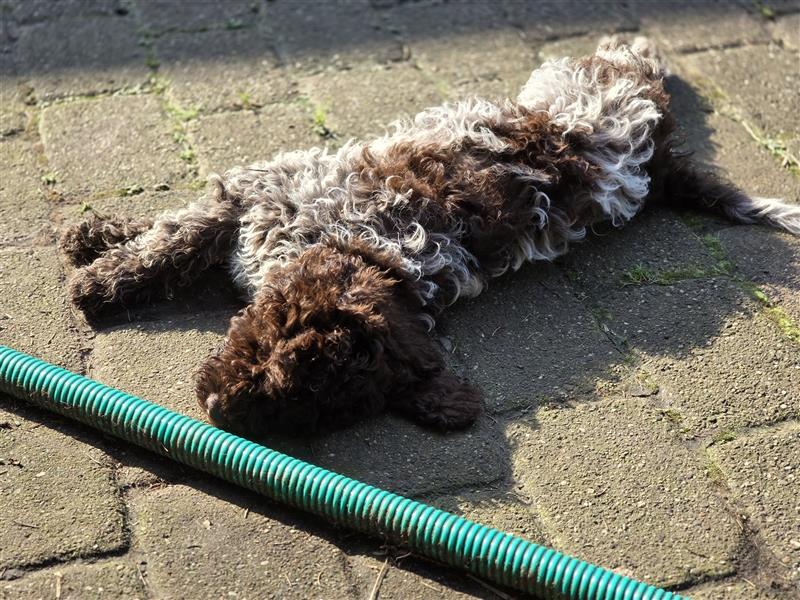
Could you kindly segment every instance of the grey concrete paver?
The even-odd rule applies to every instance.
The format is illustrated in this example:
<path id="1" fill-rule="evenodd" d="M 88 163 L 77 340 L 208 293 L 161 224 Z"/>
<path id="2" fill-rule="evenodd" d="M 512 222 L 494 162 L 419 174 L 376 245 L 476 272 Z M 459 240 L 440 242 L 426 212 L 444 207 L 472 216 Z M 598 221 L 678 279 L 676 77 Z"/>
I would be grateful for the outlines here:
<path id="1" fill-rule="evenodd" d="M 148 597 L 136 566 L 125 560 L 111 559 L 95 563 L 79 563 L 68 565 L 59 565 L 28 574 L 17 580 L 0 582 L 0 597 L 4 600 L 38 600 L 53 598 L 61 600 L 87 600 L 117 598 L 128 600 L 143 600 Z"/>
<path id="2" fill-rule="evenodd" d="M 730 442 L 714 447 L 712 453 L 719 461 L 734 497 L 738 499 L 756 525 L 760 536 L 768 551 L 774 554 L 784 569 L 784 576 L 795 583 L 800 582 L 800 499 L 797 494 L 797 481 L 800 476 L 800 429 L 795 422 L 781 426 L 741 436 Z"/>
<path id="3" fill-rule="evenodd" d="M 116 16 L 69 18 L 45 22 L 20 27 L 15 59 L 18 67 L 18 75 L 32 86 L 38 100 L 47 100 L 59 97 L 110 92 L 143 84 L 147 81 L 148 70 L 145 64 L 145 52 L 138 39 L 133 18 Z"/>
<path id="4" fill-rule="evenodd" d="M 216 28 L 230 30 L 235 30 L 252 27 L 263 11 L 262 3 L 246 0 L 228 0 L 222 3 L 203 0 L 191 2 L 168 0 L 135 0 L 136 10 L 147 31 L 155 34 L 173 30 L 201 32 Z"/>
<path id="5" fill-rule="evenodd" d="M 749 46 L 724 50 L 714 50 L 682 57 L 681 63 L 695 76 L 710 79 L 727 96 L 727 100 L 768 137 L 783 141 L 796 157 L 800 149 L 800 123 L 795 119 L 786 119 L 787 112 L 796 112 L 800 104 L 797 91 L 800 87 L 800 72 L 797 54 L 771 44 L 764 46 Z"/>
<path id="6" fill-rule="evenodd" d="M 391 28 L 384 25 L 367 0 L 353 0 L 346 2 L 315 3 L 312 7 L 301 2 L 276 2 L 267 4 L 263 21 L 275 42 L 276 48 L 283 64 L 305 68 L 318 69 L 327 68 L 344 69 L 361 64 L 382 64 L 402 60 L 404 56 L 402 44 L 396 37 Z"/>
<path id="7" fill-rule="evenodd" d="M 50 168 L 56 176 L 57 188 L 72 197 L 93 192 L 114 192 L 138 185 L 148 187 L 161 183 L 171 184 L 180 181 L 186 176 L 188 169 L 180 157 L 181 150 L 173 138 L 171 128 L 158 99 L 152 96 L 120 96 L 51 106 L 43 111 L 40 125 L 42 137 Z"/>
<path id="8" fill-rule="evenodd" d="M 69 369 L 79 370 L 81 366 L 81 351 L 83 346 L 73 321 L 72 310 L 63 291 L 61 266 L 53 248 L 0 250 L 0 343 L 31 354 Z"/>
<path id="9" fill-rule="evenodd" d="M 2 395 L 0 399 L 0 422 L 4 423 L 0 436 L 0 494 L 3 498 L 3 525 L 0 529 L 0 570 L 50 563 L 61 560 L 122 551 L 126 548 L 125 511 L 110 465 L 102 452 L 79 440 L 77 428 L 49 420 L 46 427 L 41 426 L 42 413 L 33 414 L 21 407 L 19 402 Z"/>
<path id="10" fill-rule="evenodd" d="M 165 317 L 157 321 L 143 321 L 117 327 L 97 333 L 91 363 L 90 376 L 106 384 L 126 391 L 196 418 L 202 418 L 203 414 L 196 401 L 193 391 L 193 371 L 221 341 L 228 322 L 224 314 L 219 313 L 191 314 Z M 119 356 L 126 356 L 122 362 Z"/>
<path id="11" fill-rule="evenodd" d="M 42 161 L 35 141 L 26 136 L 19 135 L 8 139 L 0 139 L 0 158 L 3 162 L 3 175 L 0 179 L 0 247 L 23 242 L 42 241 L 47 239 L 50 228 L 48 221 L 51 205 L 47 198 L 46 184 L 42 180 Z"/>
<path id="12" fill-rule="evenodd" d="M 504 99 L 516 97 L 537 63 L 534 49 L 525 39 L 521 31 L 509 27 L 477 32 L 466 32 L 455 36 L 441 37 L 423 37 L 409 41 L 410 57 L 413 63 L 418 65 L 433 78 L 437 86 L 443 89 L 447 100 L 458 101 L 470 96 Z"/>
<path id="13" fill-rule="evenodd" d="M 201 174 L 223 173 L 230 168 L 270 160 L 279 152 L 299 150 L 323 145 L 324 141 L 313 130 L 313 121 L 309 109 L 296 103 L 268 105 L 257 112 L 243 111 L 213 115 L 201 118 L 191 123 L 190 132 L 193 145 L 198 149 L 198 157 Z"/>
<path id="14" fill-rule="evenodd" d="M 310 519 L 301 520 L 297 514 L 258 497 L 235 492 L 229 487 L 199 483 L 192 486 L 176 485 L 154 490 L 133 492 L 130 497 L 134 549 L 146 556 L 146 580 L 159 598 L 215 597 L 258 598 L 349 598 L 355 596 L 343 553 L 335 544 L 317 534 L 318 523 Z"/>
<path id="15" fill-rule="evenodd" d="M 184 33 L 170 33 L 158 38 L 154 42 L 155 53 L 159 63 L 158 74 L 168 82 L 167 94 L 170 100 L 186 110 L 198 110 L 208 112 L 252 107 L 289 99 L 296 95 L 296 83 L 293 75 L 277 69 L 279 61 L 271 40 L 262 30 L 255 28 L 230 30 L 221 29 L 192 34 Z"/>
<path id="16" fill-rule="evenodd" d="M 458 302 L 442 317 L 441 324 L 449 340 L 451 356 L 462 372 L 484 392 L 488 411 L 501 412 L 513 409 L 531 409 L 543 402 L 590 396 L 594 393 L 597 379 L 603 379 L 608 365 L 622 359 L 617 351 L 597 327 L 591 313 L 573 297 L 574 291 L 563 276 L 551 268 L 538 264 L 523 268 L 519 272 L 491 282 L 489 288 L 477 298 Z"/>
<path id="17" fill-rule="evenodd" d="M 359 66 L 347 71 L 332 71 L 301 78 L 299 84 L 301 93 L 308 98 L 324 119 L 324 124 L 338 136 L 340 143 L 351 137 L 366 139 L 382 135 L 393 120 L 414 115 L 422 109 L 441 103 L 442 99 L 433 82 L 420 76 L 420 72 L 407 63 L 394 65 L 380 66 Z"/>
<path id="18" fill-rule="evenodd" d="M 463 574 L 409 556 L 403 557 L 404 553 L 400 554 L 400 558 L 386 558 L 363 553 L 348 555 L 348 565 L 351 570 L 355 588 L 354 598 L 369 598 L 381 571 L 386 563 L 386 572 L 380 584 L 378 598 L 385 600 L 405 600 L 409 599 L 430 600 L 444 598 L 462 600 L 469 598 L 476 599 L 494 600 L 498 597 L 494 592 L 480 585 Z"/>
<path id="19" fill-rule="evenodd" d="M 710 586 L 706 586 L 695 591 L 693 590 L 689 592 L 690 596 L 693 600 L 783 600 L 792 596 L 786 596 L 786 590 L 772 590 L 758 587 L 752 582 L 742 582 L 715 584 Z"/>
<path id="20" fill-rule="evenodd" d="M 3 6 L 6 16 L 20 24 L 27 24 L 58 19 L 68 17 L 121 16 L 128 14 L 129 6 L 126 0 L 61 0 L 54 2 L 47 0 L 5 0 Z"/>
<path id="21" fill-rule="evenodd" d="M 771 39 L 767 29 L 768 21 L 761 14 L 749 14 L 743 5 L 728 1 L 726 10 L 719 10 L 719 6 L 708 2 L 695 2 L 691 0 L 670 0 L 670 2 L 654 2 L 647 0 L 636 0 L 634 5 L 643 31 L 652 37 L 662 48 L 675 52 L 692 52 L 712 48 L 723 48 L 745 44 L 763 43 Z M 686 27 L 687 15 L 691 17 L 692 27 Z"/>
<path id="22" fill-rule="evenodd" d="M 531 41 L 544 41 L 575 36 L 590 32 L 596 33 L 598 38 L 600 34 L 634 30 L 638 24 L 637 19 L 629 3 L 610 3 L 582 2 L 578 0 L 569 0 L 561 2 L 528 3 L 515 0 L 505 0 L 501 3 L 506 13 L 506 19 L 513 26 L 520 28 Z"/>
<path id="23" fill-rule="evenodd" d="M 508 472 L 507 449 L 503 435 L 496 423 L 483 416 L 475 426 L 465 431 L 442 435 L 419 427 L 406 420 L 391 416 L 384 416 L 347 430 L 329 435 L 312 441 L 308 460 L 326 468 L 401 494 L 415 496 L 442 490 L 461 488 L 479 489 L 483 484 L 500 480 Z"/>
<path id="24" fill-rule="evenodd" d="M 722 230 L 717 234 L 729 257 L 743 277 L 755 284 L 765 293 L 769 301 L 789 316 L 795 324 L 800 323 L 800 241 L 794 236 L 761 227 L 735 227 Z"/>
<path id="25" fill-rule="evenodd" d="M 712 273 L 717 263 L 704 246 L 698 235 L 680 221 L 679 215 L 655 208 L 640 214 L 629 224 L 622 228 L 600 227 L 589 233 L 585 242 L 575 244 L 571 252 L 562 259 L 561 263 L 582 295 L 596 302 L 605 295 L 631 282 L 631 277 L 640 272 L 656 277 L 679 278 L 696 274 Z M 680 246 L 680 252 L 674 252 Z"/>
<path id="26" fill-rule="evenodd" d="M 792 398 L 800 387 L 800 359 L 792 344 L 759 309 L 742 288 L 726 279 L 684 281 L 670 286 L 629 287 L 605 298 L 601 306 L 607 311 L 609 329 L 639 355 L 655 399 L 677 421 L 683 435 L 690 437 L 714 435 L 727 430 L 770 423 L 800 416 L 800 406 Z"/>
<path id="27" fill-rule="evenodd" d="M 787 169 L 781 167 L 781 159 L 772 155 L 768 149 L 754 139 L 749 132 L 726 111 L 725 104 L 706 86 L 692 87 L 691 74 L 675 64 L 676 76 L 668 78 L 666 87 L 672 97 L 671 106 L 679 125 L 679 135 L 686 140 L 685 147 L 693 152 L 695 157 L 700 163 L 723 176 L 744 191 L 755 196 L 784 198 L 789 201 L 800 201 L 800 180 Z M 712 95 L 712 99 L 706 98 L 704 94 Z"/>
<path id="28" fill-rule="evenodd" d="M 779 41 L 782 45 L 788 49 L 796 51 L 800 50 L 800 13 L 790 14 L 777 20 L 771 28 L 773 38 Z"/>
<path id="29" fill-rule="evenodd" d="M 676 585 L 734 572 L 741 532 L 724 505 L 711 491 L 694 454 L 676 441 L 668 426 L 658 420 L 656 411 L 644 401 L 614 399 L 596 403 L 586 403 L 559 409 L 541 409 L 530 423 L 512 423 L 507 430 L 513 449 L 514 478 L 535 504 L 545 528 L 555 547 L 624 574 L 635 576 L 660 585 Z"/>

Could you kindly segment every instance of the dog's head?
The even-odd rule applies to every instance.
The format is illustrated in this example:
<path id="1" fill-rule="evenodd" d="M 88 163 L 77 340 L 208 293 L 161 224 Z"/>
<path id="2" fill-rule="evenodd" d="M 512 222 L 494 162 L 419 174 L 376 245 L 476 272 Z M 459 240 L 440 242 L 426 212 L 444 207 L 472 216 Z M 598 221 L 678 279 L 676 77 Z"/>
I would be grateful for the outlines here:
<path id="1" fill-rule="evenodd" d="M 419 318 L 419 303 L 395 270 L 378 265 L 362 253 L 321 245 L 311 248 L 278 273 L 270 275 L 270 284 L 258 294 L 255 302 L 232 319 L 228 336 L 218 353 L 208 359 L 199 371 L 196 386 L 199 401 L 214 423 L 234 431 L 257 435 L 267 432 L 310 433 L 342 427 L 382 410 L 392 393 L 400 393 L 442 369 L 442 361 Z"/>

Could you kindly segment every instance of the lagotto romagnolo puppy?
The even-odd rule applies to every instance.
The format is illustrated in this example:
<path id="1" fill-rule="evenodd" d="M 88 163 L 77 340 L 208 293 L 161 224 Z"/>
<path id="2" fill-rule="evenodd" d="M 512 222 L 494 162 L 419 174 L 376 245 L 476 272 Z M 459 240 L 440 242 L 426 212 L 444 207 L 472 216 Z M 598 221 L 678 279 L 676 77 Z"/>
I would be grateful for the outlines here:
<path id="1" fill-rule="evenodd" d="M 800 207 L 748 196 L 729 184 L 696 169 L 672 150 L 673 123 L 663 85 L 664 69 L 645 38 L 628 46 L 613 38 L 604 41 L 591 57 L 548 61 L 534 72 L 516 100 L 497 103 L 476 99 L 432 108 L 396 125 L 392 133 L 367 142 L 349 142 L 333 154 L 317 149 L 283 154 L 270 161 L 212 176 L 209 195 L 194 204 L 151 221 L 94 218 L 65 232 L 60 247 L 77 268 L 68 286 L 75 304 L 89 316 L 154 295 L 170 295 L 174 288 L 190 283 L 211 265 L 227 264 L 234 282 L 251 303 L 232 319 L 224 344 L 201 366 L 195 383 L 199 402 L 214 423 L 231 430 L 256 435 L 272 431 L 306 433 L 342 427 L 388 408 L 425 425 L 448 431 L 472 424 L 481 409 L 480 392 L 448 371 L 430 331 L 435 315 L 460 297 L 479 295 L 489 280 L 530 261 L 551 261 L 586 236 L 587 228 L 602 221 L 622 226 L 650 202 L 713 211 L 741 223 L 762 222 L 800 235 Z"/>

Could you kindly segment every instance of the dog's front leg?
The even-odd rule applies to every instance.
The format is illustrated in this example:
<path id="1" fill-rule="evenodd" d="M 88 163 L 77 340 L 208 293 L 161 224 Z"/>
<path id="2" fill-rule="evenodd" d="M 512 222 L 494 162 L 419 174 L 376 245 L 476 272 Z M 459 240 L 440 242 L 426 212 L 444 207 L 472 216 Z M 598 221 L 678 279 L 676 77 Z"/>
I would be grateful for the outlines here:
<path id="1" fill-rule="evenodd" d="M 157 219 L 151 227 L 127 243 L 112 247 L 90 264 L 76 270 L 70 278 L 68 286 L 73 302 L 88 315 L 95 315 L 111 305 L 122 304 L 146 297 L 162 295 L 169 297 L 175 287 L 188 284 L 201 272 L 211 266 L 223 262 L 231 250 L 238 223 L 238 210 L 231 202 L 213 199 L 199 201 L 182 210 L 167 214 Z"/>

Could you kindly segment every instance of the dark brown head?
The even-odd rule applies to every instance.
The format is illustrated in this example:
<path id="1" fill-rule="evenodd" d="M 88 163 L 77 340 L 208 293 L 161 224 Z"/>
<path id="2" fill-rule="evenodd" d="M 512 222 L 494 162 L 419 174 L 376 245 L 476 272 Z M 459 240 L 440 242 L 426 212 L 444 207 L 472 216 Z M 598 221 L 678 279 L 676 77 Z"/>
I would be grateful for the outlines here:
<path id="1" fill-rule="evenodd" d="M 232 319 L 225 345 L 200 368 L 196 386 L 199 401 L 213 422 L 228 429 L 255 436 L 270 432 L 305 434 L 340 428 L 378 412 L 442 372 L 442 362 L 419 317 L 419 305 L 395 270 L 374 263 L 369 256 L 322 245 L 311 248 L 286 268 L 271 276 L 270 282 L 252 304 Z"/>

